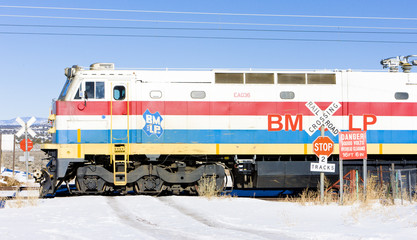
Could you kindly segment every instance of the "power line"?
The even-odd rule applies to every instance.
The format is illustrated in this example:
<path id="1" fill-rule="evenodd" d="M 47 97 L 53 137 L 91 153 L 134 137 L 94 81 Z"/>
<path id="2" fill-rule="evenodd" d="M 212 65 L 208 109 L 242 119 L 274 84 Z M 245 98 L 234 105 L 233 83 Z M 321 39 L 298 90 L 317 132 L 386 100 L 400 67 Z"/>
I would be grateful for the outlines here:
<path id="1" fill-rule="evenodd" d="M 342 40 L 332 39 L 311 39 L 303 38 L 305 39 L 297 38 L 269 38 L 247 37 L 232 37 L 210 36 L 192 36 L 170 35 L 144 35 L 122 34 L 96 34 L 74 33 L 59 33 L 37 32 L 0 32 L 0 34 L 11 35 L 37 35 L 60 36 L 74 36 L 97 37 L 123 37 L 146 38 L 166 38 L 189 39 L 206 39 L 229 40 L 252 40 L 275 41 L 293 41 L 316 42 L 338 42 L 361 43 L 384 43 L 407 44 L 416 44 L 416 41 L 394 41 L 372 40 L 362 40 L 346 39 Z"/>
<path id="2" fill-rule="evenodd" d="M 140 27 L 118 26 L 103 26 L 81 25 L 52 25 L 30 24 L 0 24 L 0 26 L 7 27 L 28 27 L 51 28 L 68 28 L 91 29 L 119 29 L 142 30 L 175 30 L 198 31 L 233 31 L 264 32 L 279 32 L 302 33 L 332 33 L 355 34 L 401 34 L 410 35 L 417 34 L 417 32 L 399 32 L 377 31 L 343 31 L 311 30 L 295 30 L 273 29 L 259 29 L 237 28 L 196 28 L 174 27 Z"/>
<path id="3" fill-rule="evenodd" d="M 301 15 L 279 14 L 267 14 L 245 13 L 229 13 L 207 12 L 195 12 L 173 11 L 164 11 L 146 10 L 108 9 L 79 8 L 50 7 L 26 6 L 14 6 L 0 5 L 1 8 L 9 8 L 32 9 L 37 9 L 60 10 L 90 11 L 116 12 L 146 13 L 150 13 L 173 14 L 179 14 L 202 15 L 209 15 L 232 16 L 244 16 L 267 17 L 281 17 L 304 18 L 319 18 L 342 19 L 357 19 L 380 20 L 403 20 L 416 21 L 417 18 L 412 18 L 404 17 L 406 18 L 396 17 L 380 17 L 358 16 L 334 16 L 312 15 Z"/>
<path id="4" fill-rule="evenodd" d="M 4 14 L 0 16 L 1 17 L 31 18 L 56 19 L 79 20 L 109 21 L 135 22 L 141 22 L 164 23 L 170 23 L 193 24 L 205 24 L 228 25 L 237 25 L 260 26 L 271 26 L 294 27 L 322 28 L 354 29 L 372 29 L 409 30 L 417 30 L 417 28 L 403 27 L 386 27 L 364 26 L 345 26 L 323 25 L 303 25 L 287 24 L 265 23 L 260 23 L 238 22 L 221 22 L 199 21 L 190 21 L 168 20 L 159 20 L 137 19 L 131 19 L 109 18 L 98 18 L 76 17 L 47 16 L 21 15 L 6 15 Z"/>

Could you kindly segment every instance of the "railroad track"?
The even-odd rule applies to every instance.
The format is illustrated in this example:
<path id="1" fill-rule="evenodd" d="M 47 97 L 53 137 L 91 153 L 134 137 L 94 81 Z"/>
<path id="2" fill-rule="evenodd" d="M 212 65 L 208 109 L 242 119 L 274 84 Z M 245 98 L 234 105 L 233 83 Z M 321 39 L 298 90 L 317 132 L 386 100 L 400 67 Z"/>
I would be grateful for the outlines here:
<path id="1" fill-rule="evenodd" d="M 13 199 L 18 197 L 21 198 L 25 199 L 26 198 L 32 197 L 36 194 L 33 194 L 34 192 L 39 193 L 40 188 L 38 187 L 17 186 L 3 186 L 1 187 L 0 188 L 0 198 L 5 199 Z"/>

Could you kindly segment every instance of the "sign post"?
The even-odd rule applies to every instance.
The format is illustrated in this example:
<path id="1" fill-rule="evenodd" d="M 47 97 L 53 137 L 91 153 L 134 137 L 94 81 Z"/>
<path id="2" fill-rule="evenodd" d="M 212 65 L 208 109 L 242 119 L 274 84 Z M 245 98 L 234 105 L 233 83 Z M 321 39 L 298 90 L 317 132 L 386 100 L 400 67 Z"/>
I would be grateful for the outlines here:
<path id="1" fill-rule="evenodd" d="M 324 172 L 320 172 L 320 197 L 322 203 L 324 200 Z M 321 137 L 324 137 L 324 125 L 322 125 L 321 128 Z M 326 165 L 327 163 L 327 157 L 326 159 Z"/>
<path id="2" fill-rule="evenodd" d="M 339 137 L 339 154 L 340 168 L 342 168 L 343 160 L 363 159 L 363 168 L 364 190 L 364 195 L 366 199 L 366 192 L 367 170 L 367 150 L 366 131 L 352 131 L 350 132 L 340 132 Z M 340 191 L 341 195 L 340 196 L 341 202 L 343 205 L 343 176 L 341 173 L 340 178 Z"/>
<path id="3" fill-rule="evenodd" d="M 337 102 L 334 102 L 323 111 L 313 102 L 309 101 L 305 105 L 316 117 L 313 122 L 305 131 L 311 136 L 321 127 L 321 137 L 318 137 L 313 143 L 313 150 L 319 158 L 319 163 L 311 163 L 310 171 L 320 171 L 320 183 L 321 201 L 324 202 L 324 172 L 335 172 L 335 164 L 327 164 L 327 159 L 333 151 L 334 145 L 333 141 L 329 138 L 324 136 L 325 127 L 336 137 L 340 131 L 336 125 L 331 119 L 331 117 L 341 106 L 341 104 Z M 320 142 L 322 138 L 324 142 Z"/>
<path id="4" fill-rule="evenodd" d="M 335 164 L 328 164 L 327 161 L 328 157 L 332 154 L 334 147 L 334 143 L 329 137 L 325 136 L 324 135 L 324 126 L 322 126 L 321 129 L 321 136 L 316 139 L 313 143 L 313 150 L 319 159 L 319 163 L 311 163 L 310 167 L 310 171 L 313 171 L 320 172 L 320 191 L 321 201 L 324 201 L 324 172 L 334 172 L 335 170 Z"/>
<path id="5" fill-rule="evenodd" d="M 25 123 L 19 116 L 16 120 L 22 127 L 16 134 L 16 136 L 20 137 L 24 132 L 25 136 L 25 139 L 21 141 L 20 145 L 25 154 L 24 153 L 26 164 L 26 179 L 28 182 L 29 169 L 28 171 L 29 152 L 33 147 L 33 142 L 31 147 L 29 150 L 28 145 L 29 141 L 31 142 L 28 138 L 28 132 L 33 138 L 36 134 L 33 130 L 29 128 L 36 120 L 36 118 L 32 117 L 29 121 Z"/>

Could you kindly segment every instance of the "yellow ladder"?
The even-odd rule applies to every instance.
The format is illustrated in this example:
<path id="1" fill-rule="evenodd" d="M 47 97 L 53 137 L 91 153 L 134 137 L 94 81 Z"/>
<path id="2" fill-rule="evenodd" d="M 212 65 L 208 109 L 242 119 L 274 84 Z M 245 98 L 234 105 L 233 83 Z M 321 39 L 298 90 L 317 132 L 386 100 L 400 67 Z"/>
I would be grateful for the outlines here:
<path id="1" fill-rule="evenodd" d="M 112 157 L 113 163 L 114 183 L 115 186 L 125 186 L 127 182 L 127 164 L 129 160 L 129 156 L 126 152 L 125 144 L 114 144 Z"/>

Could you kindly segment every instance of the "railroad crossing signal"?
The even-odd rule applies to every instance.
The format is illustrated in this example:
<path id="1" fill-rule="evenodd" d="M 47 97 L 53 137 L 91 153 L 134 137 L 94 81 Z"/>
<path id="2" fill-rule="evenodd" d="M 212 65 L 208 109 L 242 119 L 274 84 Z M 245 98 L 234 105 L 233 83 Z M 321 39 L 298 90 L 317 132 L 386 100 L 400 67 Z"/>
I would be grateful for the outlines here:
<path id="1" fill-rule="evenodd" d="M 331 117 L 341 106 L 341 104 L 337 102 L 333 102 L 326 110 L 322 111 L 314 102 L 310 101 L 305 104 L 305 105 L 316 117 L 312 124 L 308 127 L 306 128 L 306 132 L 311 136 L 322 126 L 326 127 L 334 136 L 337 136 L 340 131 L 336 124 L 332 121 Z"/>
<path id="2" fill-rule="evenodd" d="M 27 150 L 26 149 L 26 139 L 23 139 L 20 143 L 20 147 L 23 151 L 27 152 L 26 151 L 31 151 L 33 148 L 33 142 L 29 139 L 27 139 Z"/>

